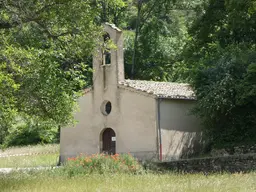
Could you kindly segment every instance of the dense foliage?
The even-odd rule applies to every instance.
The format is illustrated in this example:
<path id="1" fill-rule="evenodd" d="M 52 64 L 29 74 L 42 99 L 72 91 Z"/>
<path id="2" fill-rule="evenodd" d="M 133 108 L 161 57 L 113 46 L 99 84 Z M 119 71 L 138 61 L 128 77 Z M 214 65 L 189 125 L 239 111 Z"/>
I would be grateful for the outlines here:
<path id="1" fill-rule="evenodd" d="M 126 36 L 127 40 L 125 54 L 125 66 L 128 79 L 129 78 L 161 81 L 180 80 L 179 74 L 173 69 L 180 65 L 181 60 L 180 55 L 188 39 L 188 29 L 195 15 L 194 9 L 202 4 L 200 2 L 195 0 L 188 3 L 186 1 L 164 0 L 157 1 L 153 0 L 149 1 L 138 1 L 135 5 L 137 12 L 135 16 L 136 18 L 135 24 L 129 26 L 134 29 L 134 33 L 127 33 Z"/>
<path id="2" fill-rule="evenodd" d="M 0 106 L 0 144 L 3 144 L 7 135 L 13 133 L 17 134 L 22 131 L 29 132 L 39 132 L 33 133 L 31 137 L 36 136 L 33 134 L 44 135 L 40 132 L 45 132 L 45 124 L 56 130 L 60 126 L 72 122 L 72 112 L 75 106 L 75 100 L 79 93 L 85 84 L 86 64 L 93 50 L 94 42 L 98 35 L 99 28 L 93 21 L 98 12 L 97 6 L 93 6 L 91 1 L 60 1 L 56 0 L 52 1 L 36 1 L 24 0 L 20 1 L 12 0 L 5 0 L 0 2 Z M 44 139 L 40 137 L 35 141 L 40 141 L 51 140 L 50 138 Z"/>
<path id="3" fill-rule="evenodd" d="M 194 85 L 198 99 L 198 104 L 195 111 L 203 120 L 207 136 L 216 147 L 223 147 L 223 145 L 231 145 L 241 143 L 246 143 L 255 142 L 256 138 L 256 70 L 256 0 L 242 1 L 217 1 L 211 0 L 204 9 L 204 14 L 196 19 L 190 30 L 191 40 L 184 52 L 187 70 L 190 74 L 184 73 L 184 78 L 189 78 Z"/>
<path id="4" fill-rule="evenodd" d="M 216 145 L 223 145 L 227 143 L 253 142 L 256 129 L 255 79 L 256 9 L 256 0 L 241 1 L 231 0 L 194 0 L 190 1 L 182 0 L 88 0 L 1 0 L 0 5 L 0 144 L 9 145 L 56 141 L 59 127 L 72 122 L 72 114 L 76 107 L 76 99 L 84 87 L 91 84 L 91 60 L 96 41 L 101 34 L 101 23 L 106 22 L 114 23 L 124 31 L 125 43 L 125 60 L 126 78 L 153 80 L 190 82 L 194 86 L 198 99 L 198 104 L 194 112 L 202 118 L 208 138 Z"/>
<path id="5" fill-rule="evenodd" d="M 198 100 L 196 112 L 202 119 L 206 130 L 207 136 L 214 144 L 215 146 L 220 147 L 234 143 L 251 143 L 255 142 L 256 137 L 255 133 L 256 129 L 256 67 L 256 51 L 255 46 L 249 47 L 243 44 L 244 45 L 231 45 L 225 48 L 216 47 L 217 51 L 212 55 L 210 55 L 201 62 L 206 65 L 211 63 L 215 64 L 198 71 L 194 80 L 194 84 Z"/>

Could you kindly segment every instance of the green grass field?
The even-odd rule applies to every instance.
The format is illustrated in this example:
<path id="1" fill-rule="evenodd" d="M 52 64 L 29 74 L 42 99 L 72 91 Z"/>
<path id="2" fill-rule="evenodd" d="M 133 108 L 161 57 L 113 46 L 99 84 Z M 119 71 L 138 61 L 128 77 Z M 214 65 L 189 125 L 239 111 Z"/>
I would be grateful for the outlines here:
<path id="1" fill-rule="evenodd" d="M 235 192 L 256 192 L 256 173 L 244 174 L 214 174 L 209 176 L 205 176 L 201 174 L 194 174 L 180 175 L 172 173 L 166 174 L 154 174 L 150 173 L 141 175 L 119 174 L 111 175 L 102 175 L 94 174 L 85 176 L 68 177 L 60 174 L 43 171 L 36 173 L 14 173 L 6 175 L 0 175 L 0 184 L 1 192 L 10 192 L 14 191 L 25 192 L 35 191 L 40 192 L 104 192 L 119 192 L 126 191 L 130 192 L 134 191 L 145 192 L 158 191 L 175 192 L 228 192 L 226 191 Z"/>
<path id="2" fill-rule="evenodd" d="M 57 144 L 48 144 L 46 145 L 35 145 L 19 147 L 11 147 L 4 150 L 1 150 L 0 148 L 0 155 L 9 155 L 18 154 L 35 153 L 52 153 L 59 152 L 59 145 Z"/>
<path id="3" fill-rule="evenodd" d="M 53 154 L 38 155 L 30 156 L 26 156 L 8 157 L 0 158 L 0 168 L 8 168 L 29 167 L 48 166 L 56 166 L 58 162 L 59 154 L 57 153 Z"/>
<path id="4" fill-rule="evenodd" d="M 58 162 L 59 154 L 59 145 L 34 145 L 36 146 L 19 147 L 15 147 L 9 148 L 3 151 L 0 151 L 0 156 L 12 155 L 19 154 L 30 154 L 39 153 L 35 155 L 23 156 L 0 157 L 0 168 L 6 168 L 27 167 L 48 166 L 56 166 Z M 47 153 L 45 154 L 40 154 L 40 153 Z"/>
<path id="5" fill-rule="evenodd" d="M 56 169 L 35 171 L 23 171 L 8 173 L 9 174 L 0 173 L 0 191 L 3 192 L 82 192 L 90 191 L 95 192 L 119 192 L 126 191 L 130 192 L 134 191 L 145 192 L 157 191 L 176 192 L 230 192 L 256 192 L 256 174 L 255 172 L 244 174 L 240 173 L 232 174 L 211 174 L 207 176 L 200 174 L 178 174 L 171 172 L 162 174 L 152 171 L 138 175 L 121 173 L 113 174 L 108 173 L 100 175 L 95 173 L 86 175 L 76 175 L 71 177 L 61 168 Z M 0 167 L 24 167 L 47 166 L 56 165 L 59 147 L 58 145 L 47 145 L 41 146 L 34 146 L 8 149 L 2 153 L 15 154 L 41 152 L 51 152 L 51 154 L 42 155 L 24 156 L 0 158 Z"/>

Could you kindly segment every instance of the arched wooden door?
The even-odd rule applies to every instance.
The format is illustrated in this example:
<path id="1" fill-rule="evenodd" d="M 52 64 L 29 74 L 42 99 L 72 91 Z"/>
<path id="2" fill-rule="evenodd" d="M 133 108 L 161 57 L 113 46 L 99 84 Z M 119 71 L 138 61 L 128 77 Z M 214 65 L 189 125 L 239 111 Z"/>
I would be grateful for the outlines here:
<path id="1" fill-rule="evenodd" d="M 109 128 L 105 129 L 102 135 L 103 148 L 102 149 L 103 152 L 109 154 L 115 154 L 116 152 L 116 135 L 113 129 Z"/>

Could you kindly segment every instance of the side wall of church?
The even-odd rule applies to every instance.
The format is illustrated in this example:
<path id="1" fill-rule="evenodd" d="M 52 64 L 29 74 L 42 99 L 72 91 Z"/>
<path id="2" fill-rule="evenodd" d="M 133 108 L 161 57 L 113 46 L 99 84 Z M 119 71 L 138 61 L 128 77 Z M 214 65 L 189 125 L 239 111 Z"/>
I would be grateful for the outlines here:
<path id="1" fill-rule="evenodd" d="M 161 100 L 160 107 L 160 124 L 161 130 L 162 146 L 163 160 L 166 161 L 189 157 L 195 154 L 200 150 L 201 144 L 201 131 L 200 133 L 201 128 L 200 121 L 195 116 L 191 115 L 191 110 L 194 105 L 196 101 L 186 100 L 169 100 L 165 99 Z"/>
<path id="2" fill-rule="evenodd" d="M 119 133 L 118 144 L 117 142 L 119 152 L 129 152 L 134 155 L 140 159 L 150 159 L 154 160 L 158 158 L 157 147 L 156 109 L 156 104 L 154 98 L 143 95 L 123 89 L 120 89 L 120 106 L 121 110 L 120 119 Z"/>

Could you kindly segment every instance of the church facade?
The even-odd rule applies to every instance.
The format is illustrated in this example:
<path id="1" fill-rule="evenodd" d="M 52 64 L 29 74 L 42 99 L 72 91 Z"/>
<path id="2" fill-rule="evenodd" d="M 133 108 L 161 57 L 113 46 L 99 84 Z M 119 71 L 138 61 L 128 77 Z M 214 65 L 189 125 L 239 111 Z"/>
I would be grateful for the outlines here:
<path id="1" fill-rule="evenodd" d="M 105 24 L 104 27 L 106 33 L 106 37 L 112 40 L 118 48 L 108 51 L 110 52 L 103 51 L 99 48 L 93 59 L 93 86 L 85 91 L 84 95 L 79 100 L 79 106 L 80 110 L 74 115 L 78 123 L 72 127 L 61 128 L 60 155 L 60 160 L 64 162 L 66 158 L 76 156 L 81 153 L 85 154 L 106 153 L 112 154 L 117 153 L 129 153 L 142 160 L 155 160 L 166 161 L 189 157 L 200 149 L 201 136 L 200 131 L 200 120 L 190 114 L 190 110 L 196 102 L 196 98 L 192 89 L 188 84 L 164 82 L 160 82 L 137 80 L 125 80 L 124 75 L 123 46 L 123 36 L 121 30 L 110 24 Z"/>

